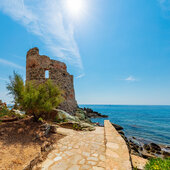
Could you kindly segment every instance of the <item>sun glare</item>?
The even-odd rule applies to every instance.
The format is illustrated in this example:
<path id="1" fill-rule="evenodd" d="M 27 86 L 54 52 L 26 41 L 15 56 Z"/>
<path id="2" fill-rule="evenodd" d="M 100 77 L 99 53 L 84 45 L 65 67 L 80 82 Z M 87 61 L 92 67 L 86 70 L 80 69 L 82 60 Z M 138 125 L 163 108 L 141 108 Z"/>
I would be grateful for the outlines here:
<path id="1" fill-rule="evenodd" d="M 85 0 L 67 0 L 66 2 L 66 6 L 69 13 L 71 15 L 76 17 L 82 14 L 83 11 L 85 6 L 84 1 Z"/>

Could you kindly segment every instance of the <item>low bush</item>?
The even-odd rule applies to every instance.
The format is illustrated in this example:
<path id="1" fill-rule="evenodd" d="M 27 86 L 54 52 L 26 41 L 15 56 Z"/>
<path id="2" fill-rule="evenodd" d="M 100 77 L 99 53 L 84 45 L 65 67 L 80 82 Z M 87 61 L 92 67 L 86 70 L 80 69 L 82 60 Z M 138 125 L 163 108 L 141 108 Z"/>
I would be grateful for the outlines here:
<path id="1" fill-rule="evenodd" d="M 152 160 L 151 158 L 147 164 L 146 163 L 145 170 L 170 170 L 170 158 L 163 159 L 159 158 L 153 158 Z"/>
<path id="2" fill-rule="evenodd" d="M 10 111 L 6 105 L 6 104 L 1 103 L 0 106 L 0 117 L 2 117 L 6 115 L 9 115 L 10 113 Z"/>
<path id="3" fill-rule="evenodd" d="M 73 129 L 75 130 L 79 130 L 77 131 L 82 130 L 82 127 L 78 124 L 74 123 L 76 124 L 73 124 Z"/>

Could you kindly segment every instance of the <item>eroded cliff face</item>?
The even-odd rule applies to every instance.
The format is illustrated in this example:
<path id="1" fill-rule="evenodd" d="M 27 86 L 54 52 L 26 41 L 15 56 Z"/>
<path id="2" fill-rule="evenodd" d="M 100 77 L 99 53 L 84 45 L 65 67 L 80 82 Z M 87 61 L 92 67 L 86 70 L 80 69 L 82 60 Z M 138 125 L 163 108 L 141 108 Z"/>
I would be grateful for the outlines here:
<path id="1" fill-rule="evenodd" d="M 39 49 L 37 48 L 32 48 L 27 52 L 26 61 L 26 81 L 34 80 L 39 83 L 42 83 L 48 79 L 46 78 L 45 77 L 45 72 L 48 71 L 49 73 L 49 79 L 51 79 L 56 85 L 60 87 L 60 89 L 64 91 L 64 101 L 60 106 L 61 109 L 71 114 L 72 114 L 76 111 L 77 107 L 77 103 L 75 99 L 75 95 L 73 83 L 73 76 L 68 73 L 67 71 L 67 67 L 65 63 L 54 60 L 52 60 L 47 56 L 43 55 L 39 55 Z"/>

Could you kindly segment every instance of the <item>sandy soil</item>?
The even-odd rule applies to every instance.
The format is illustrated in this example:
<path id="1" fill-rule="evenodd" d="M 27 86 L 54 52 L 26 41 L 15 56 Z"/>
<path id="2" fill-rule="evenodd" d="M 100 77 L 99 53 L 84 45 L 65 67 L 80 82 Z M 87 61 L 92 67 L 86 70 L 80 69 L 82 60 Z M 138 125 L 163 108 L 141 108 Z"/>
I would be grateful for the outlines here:
<path id="1" fill-rule="evenodd" d="M 37 139 L 35 140 L 37 134 L 40 134 L 41 132 L 40 128 L 41 124 L 39 123 L 34 122 L 31 118 L 26 118 L 26 119 L 13 122 L 4 123 L 0 123 L 0 169 L 3 170 L 7 170 L 5 169 L 12 170 L 20 170 L 24 168 L 29 162 L 41 152 L 41 146 L 46 140 L 48 141 L 53 140 L 51 141 L 55 142 L 61 138 L 62 138 L 62 136 L 58 134 L 52 134 L 47 138 L 43 138 Z"/>

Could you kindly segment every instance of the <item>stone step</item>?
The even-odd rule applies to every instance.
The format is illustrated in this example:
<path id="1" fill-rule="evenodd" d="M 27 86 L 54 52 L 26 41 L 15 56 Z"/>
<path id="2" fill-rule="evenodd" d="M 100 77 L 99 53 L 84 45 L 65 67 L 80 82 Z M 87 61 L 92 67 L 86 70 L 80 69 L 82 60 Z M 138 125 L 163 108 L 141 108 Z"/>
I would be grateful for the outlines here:
<path id="1" fill-rule="evenodd" d="M 106 170 L 130 170 L 132 169 L 129 152 L 128 148 L 124 140 L 112 125 L 109 120 L 105 120 L 104 123 L 104 135 L 106 147 Z"/>

